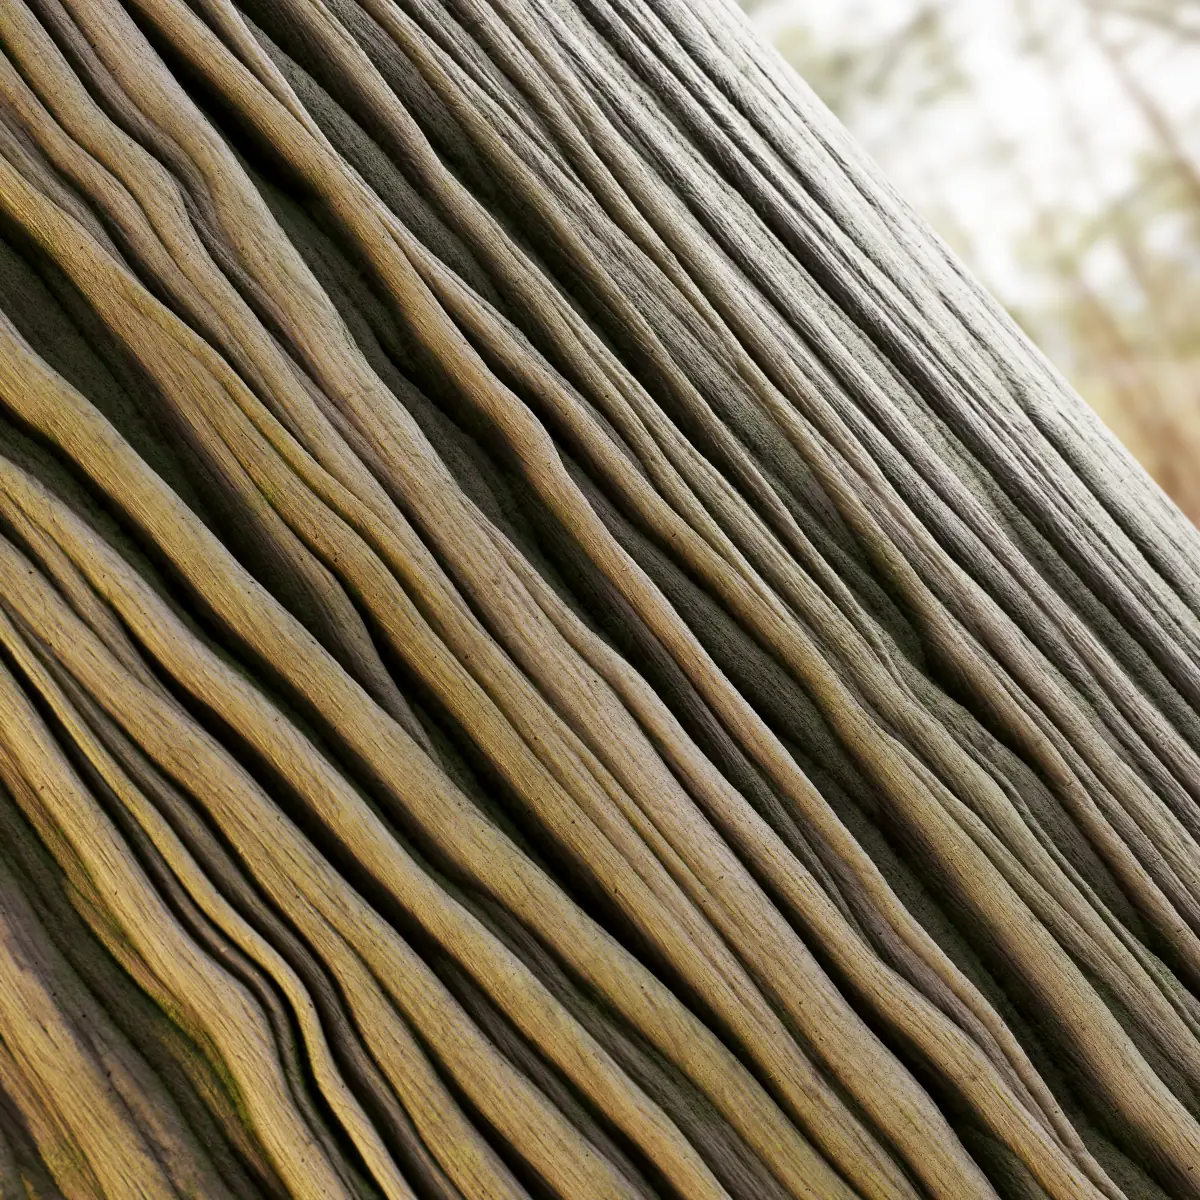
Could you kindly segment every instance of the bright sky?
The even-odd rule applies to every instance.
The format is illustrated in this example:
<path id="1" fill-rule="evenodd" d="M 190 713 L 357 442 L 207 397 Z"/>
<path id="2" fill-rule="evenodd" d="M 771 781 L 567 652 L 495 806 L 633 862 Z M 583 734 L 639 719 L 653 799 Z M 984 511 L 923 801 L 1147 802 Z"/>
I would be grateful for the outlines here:
<path id="1" fill-rule="evenodd" d="M 972 262 L 988 284 L 1012 301 L 1033 301 L 1031 277 L 1018 260 L 1021 238 L 1038 208 L 1094 213 L 1102 197 L 1122 196 L 1133 179 L 1133 158 L 1148 139 L 1146 127 L 1116 80 L 1107 59 L 1088 39 L 1081 0 L 945 0 L 956 60 L 971 82 L 969 97 L 940 105 L 904 129 L 881 107 L 852 120 L 854 130 L 909 199 L 929 214 L 953 242 L 955 234 L 936 205 L 943 204 L 970 240 Z M 915 0 L 776 0 L 754 17 L 769 38 L 795 23 L 810 27 L 819 45 L 847 47 L 902 28 L 917 6 Z M 1133 63 L 1159 104 L 1171 114 L 1200 162 L 1200 39 L 1190 42 L 1142 32 Z M 1053 33 L 1054 74 L 1023 59 L 1019 47 L 1022 6 L 1035 24 Z M 997 170 L 998 146 L 1015 146 L 1015 170 Z M 1145 28 L 1120 21 L 1109 25 L 1119 35 Z M 1102 275 L 1106 264 L 1099 260 L 1090 266 Z"/>

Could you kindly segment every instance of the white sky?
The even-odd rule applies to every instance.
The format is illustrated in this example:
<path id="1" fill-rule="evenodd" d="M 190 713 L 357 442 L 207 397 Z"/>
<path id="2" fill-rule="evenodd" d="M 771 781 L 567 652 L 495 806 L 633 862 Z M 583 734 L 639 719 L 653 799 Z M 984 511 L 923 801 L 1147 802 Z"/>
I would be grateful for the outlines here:
<path id="1" fill-rule="evenodd" d="M 1031 276 L 1020 264 L 1018 246 L 1036 208 L 1094 213 L 1104 199 L 1122 195 L 1134 177 L 1133 158 L 1149 139 L 1143 122 L 1117 83 L 1108 62 L 1087 39 L 1080 0 L 1026 0 L 1044 28 L 1052 30 L 1059 66 L 1054 76 L 1024 60 L 1019 50 L 1018 0 L 946 0 L 956 59 L 971 81 L 970 98 L 944 103 L 901 130 L 885 109 L 852 121 L 854 130 L 900 189 L 954 240 L 936 205 L 945 204 L 970 238 L 973 264 L 988 284 L 1012 302 L 1036 301 Z M 777 0 L 754 16 L 768 38 L 792 24 L 811 28 L 819 45 L 845 46 L 903 26 L 916 7 L 915 0 Z M 1159 103 L 1171 112 L 1191 152 L 1200 159 L 1200 43 L 1144 33 L 1139 38 L 1135 66 Z M 1017 170 L 996 170 L 998 138 L 1017 148 Z M 1089 147 L 1090 163 L 1081 154 L 1071 131 L 1072 122 Z M 1120 34 L 1144 27 L 1114 21 L 1109 27 Z"/>

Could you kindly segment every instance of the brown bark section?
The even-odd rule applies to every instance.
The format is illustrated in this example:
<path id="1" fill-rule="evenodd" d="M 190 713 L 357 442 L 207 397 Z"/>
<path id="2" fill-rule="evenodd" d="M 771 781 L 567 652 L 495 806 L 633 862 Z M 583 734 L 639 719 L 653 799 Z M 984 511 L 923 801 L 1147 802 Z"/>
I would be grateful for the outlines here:
<path id="1" fill-rule="evenodd" d="M 24 1196 L 873 1198 L 1200 1196 L 1200 537 L 876 175 L 828 115 L 724 6 L 624 0 L 6 0 L 0 23 L 0 1193 Z"/>

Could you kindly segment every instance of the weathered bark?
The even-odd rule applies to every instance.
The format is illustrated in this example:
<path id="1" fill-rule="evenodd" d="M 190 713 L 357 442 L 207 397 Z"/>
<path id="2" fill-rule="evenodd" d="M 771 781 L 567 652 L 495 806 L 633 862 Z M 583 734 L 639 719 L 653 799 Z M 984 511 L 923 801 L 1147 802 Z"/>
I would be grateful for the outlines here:
<path id="1" fill-rule="evenodd" d="M 1200 537 L 728 7 L 664 0 L 52 0 L 0 0 L 0 1191 L 2 1196 L 769 1197 L 1200 1197 Z"/>

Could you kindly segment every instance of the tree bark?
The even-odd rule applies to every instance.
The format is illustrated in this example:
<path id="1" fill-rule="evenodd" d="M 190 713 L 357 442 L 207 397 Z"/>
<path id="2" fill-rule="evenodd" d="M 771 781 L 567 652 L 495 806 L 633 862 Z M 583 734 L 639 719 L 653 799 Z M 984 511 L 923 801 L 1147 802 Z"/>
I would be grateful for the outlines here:
<path id="1" fill-rule="evenodd" d="M 1200 1197 L 1200 537 L 724 0 L 4 0 L 0 23 L 0 1186 L 3 1197 L 884 1198 Z"/>

